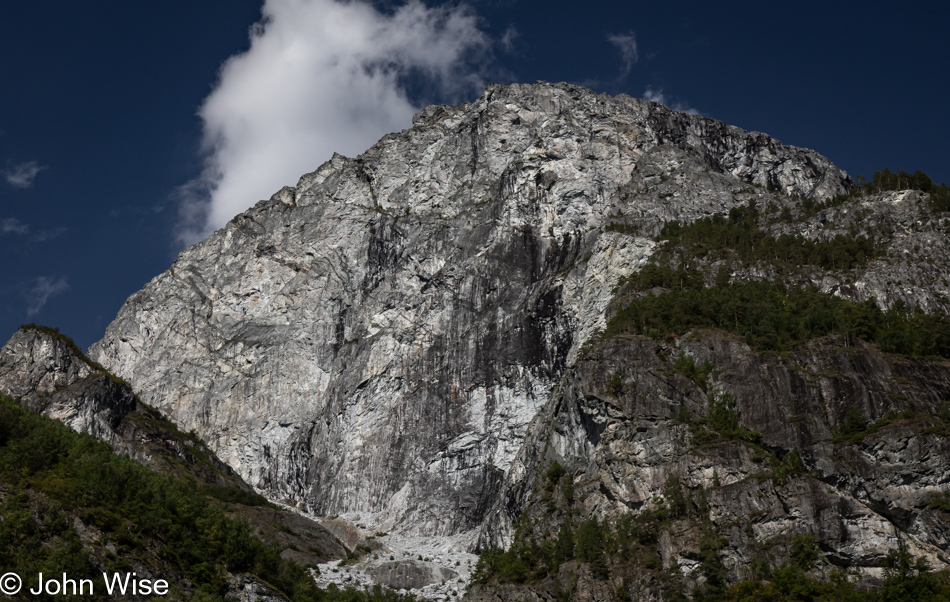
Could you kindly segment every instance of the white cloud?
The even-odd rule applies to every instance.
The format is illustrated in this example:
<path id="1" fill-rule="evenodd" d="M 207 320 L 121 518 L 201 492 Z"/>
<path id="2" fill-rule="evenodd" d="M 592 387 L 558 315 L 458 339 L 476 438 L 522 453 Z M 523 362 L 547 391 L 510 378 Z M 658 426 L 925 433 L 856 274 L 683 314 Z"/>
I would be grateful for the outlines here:
<path id="1" fill-rule="evenodd" d="M 411 115 L 418 110 L 407 94 L 404 83 L 408 75 L 431 86 L 440 96 L 454 98 L 483 84 L 471 60 L 489 51 L 490 41 L 478 28 L 478 17 L 464 5 L 430 8 L 415 0 L 384 14 L 364 0 L 265 0 L 261 20 L 251 31 L 249 51 L 231 57 L 222 67 L 217 84 L 198 112 L 204 123 L 204 150 L 208 153 L 203 175 L 182 188 L 180 241 L 191 243 L 223 225 L 231 217 L 319 166 L 335 152 L 354 156 L 368 147 L 386 133 L 411 126 Z"/>
<path id="2" fill-rule="evenodd" d="M 31 238 L 31 241 L 37 243 L 45 242 L 56 238 L 68 230 L 66 227 L 58 227 L 51 230 L 41 230 Z"/>
<path id="3" fill-rule="evenodd" d="M 0 234 L 26 234 L 30 228 L 25 224 L 24 224 L 15 218 L 5 218 L 0 221 Z"/>
<path id="4" fill-rule="evenodd" d="M 643 93 L 643 99 L 665 105 L 673 110 L 693 115 L 703 115 L 699 111 L 691 107 L 684 103 L 677 101 L 675 102 L 667 98 L 662 89 L 656 90 L 649 86 Z"/>
<path id="5" fill-rule="evenodd" d="M 57 278 L 41 276 L 35 279 L 24 291 L 23 294 L 27 302 L 27 317 L 30 318 L 37 314 L 46 304 L 52 297 L 69 289 L 66 277 L 62 276 Z"/>
<path id="6" fill-rule="evenodd" d="M 660 104 L 666 104 L 666 99 L 665 95 L 662 90 L 655 90 L 649 86 L 643 93 L 643 98 L 647 100 L 652 102 L 656 102 Z"/>
<path id="7" fill-rule="evenodd" d="M 32 184 L 38 173 L 47 168 L 44 166 L 40 166 L 35 160 L 14 165 L 7 169 L 0 171 L 7 183 L 12 186 L 18 188 L 29 188 Z"/>
<path id="8" fill-rule="evenodd" d="M 625 78 L 630 72 L 633 66 L 639 59 L 636 39 L 634 31 L 627 34 L 610 34 L 606 37 L 620 52 L 622 62 L 621 79 Z"/>
<path id="9" fill-rule="evenodd" d="M 514 50 L 515 44 L 520 35 L 516 28 L 512 25 L 508 26 L 499 42 L 502 49 L 506 52 L 511 52 Z"/>

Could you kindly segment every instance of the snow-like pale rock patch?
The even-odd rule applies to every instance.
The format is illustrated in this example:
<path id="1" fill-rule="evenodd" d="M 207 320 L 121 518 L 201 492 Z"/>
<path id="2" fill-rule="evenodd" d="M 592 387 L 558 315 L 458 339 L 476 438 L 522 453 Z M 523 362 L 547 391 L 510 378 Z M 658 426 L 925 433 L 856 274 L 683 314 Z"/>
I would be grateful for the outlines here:
<path id="1" fill-rule="evenodd" d="M 471 580 L 478 559 L 477 555 L 467 552 L 474 543 L 478 533 L 474 530 L 451 536 L 409 536 L 368 531 L 338 517 L 330 518 L 311 515 L 294 506 L 281 502 L 275 502 L 287 510 L 306 517 L 320 524 L 336 535 L 350 549 L 355 550 L 360 547 L 372 549 L 369 553 L 362 553 L 358 561 L 333 560 L 319 565 L 311 573 L 318 587 L 325 589 L 333 584 L 342 589 L 349 587 L 358 589 L 371 588 L 378 583 L 371 574 L 395 563 L 403 563 L 421 571 L 444 576 L 420 587 L 392 587 L 395 591 L 412 594 L 418 598 L 447 602 L 461 598 Z M 379 582 L 384 587 L 391 587 L 388 583 Z"/>
<path id="2" fill-rule="evenodd" d="M 470 533 L 453 536 L 436 536 L 430 537 L 390 535 L 370 536 L 369 542 L 375 542 L 380 545 L 379 549 L 365 555 L 357 563 L 347 564 L 339 559 L 318 565 L 314 577 L 318 587 L 325 588 L 334 583 L 340 588 L 353 587 L 360 589 L 374 586 L 376 582 L 371 575 L 374 569 L 400 561 L 412 562 L 415 566 L 446 574 L 456 574 L 454 578 L 441 580 L 416 588 L 392 588 L 403 593 L 410 593 L 421 599 L 447 601 L 460 598 L 472 577 L 478 557 L 465 551 L 472 538 Z"/>

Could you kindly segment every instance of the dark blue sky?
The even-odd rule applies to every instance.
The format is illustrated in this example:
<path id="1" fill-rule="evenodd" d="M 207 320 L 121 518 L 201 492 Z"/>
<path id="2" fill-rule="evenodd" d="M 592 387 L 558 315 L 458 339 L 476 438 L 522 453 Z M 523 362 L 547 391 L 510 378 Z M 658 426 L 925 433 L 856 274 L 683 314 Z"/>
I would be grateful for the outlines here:
<path id="1" fill-rule="evenodd" d="M 0 171 L 0 251 L 5 257 L 0 285 L 0 339 L 5 340 L 19 324 L 32 321 L 59 327 L 84 347 L 97 340 L 126 298 L 170 265 L 178 251 L 180 187 L 200 176 L 205 163 L 200 148 L 203 124 L 196 112 L 214 88 L 220 66 L 230 56 L 248 49 L 248 30 L 260 17 L 260 0 L 71 3 L 17 0 L 4 5 L 4 34 L 0 39 Z M 569 3 L 474 0 L 468 3 L 480 29 L 492 42 L 467 69 L 488 81 L 570 81 L 607 93 L 661 94 L 669 106 L 679 105 L 744 128 L 765 132 L 787 143 L 816 149 L 853 175 L 885 168 L 926 171 L 934 180 L 950 182 L 950 121 L 946 109 L 950 95 L 950 49 L 945 32 L 950 10 L 939 3 L 795 3 L 776 8 L 763 2 L 628 2 Z M 413 81 L 409 88 L 412 101 L 476 95 L 474 88 L 452 90 Z M 636 62 L 629 53 L 626 67 L 619 46 L 608 37 L 636 42 Z M 376 4 L 384 15 L 396 12 L 403 3 Z M 307 171 L 329 158 L 315 153 Z"/>

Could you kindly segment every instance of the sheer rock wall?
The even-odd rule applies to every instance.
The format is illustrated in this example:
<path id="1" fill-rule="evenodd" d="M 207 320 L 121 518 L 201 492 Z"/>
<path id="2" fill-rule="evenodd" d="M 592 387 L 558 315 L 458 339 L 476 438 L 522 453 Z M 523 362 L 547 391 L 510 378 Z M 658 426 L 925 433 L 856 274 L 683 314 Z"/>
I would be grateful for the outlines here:
<path id="1" fill-rule="evenodd" d="M 91 357 L 133 384 L 140 397 L 201 438 L 250 483 L 274 498 L 288 499 L 317 514 L 338 514 L 368 528 L 422 535 L 453 534 L 478 529 L 499 496 L 531 422 L 584 343 L 601 327 L 616 284 L 650 258 L 658 225 L 669 219 L 689 220 L 724 211 L 768 190 L 824 198 L 845 191 L 851 180 L 821 155 L 702 117 L 676 113 L 660 105 L 624 96 L 610 97 L 566 84 L 490 86 L 477 101 L 457 107 L 435 106 L 416 114 L 412 129 L 386 136 L 357 159 L 338 156 L 239 216 L 204 241 L 184 250 L 172 267 L 128 299 L 102 340 L 90 348 Z M 641 225 L 642 237 L 604 229 L 620 215 Z"/>

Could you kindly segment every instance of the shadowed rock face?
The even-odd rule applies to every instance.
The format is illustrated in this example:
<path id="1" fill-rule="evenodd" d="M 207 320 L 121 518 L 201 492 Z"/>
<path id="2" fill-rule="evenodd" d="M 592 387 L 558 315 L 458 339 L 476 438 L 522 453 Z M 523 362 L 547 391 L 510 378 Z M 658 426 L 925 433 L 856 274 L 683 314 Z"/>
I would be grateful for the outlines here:
<path id="1" fill-rule="evenodd" d="M 747 569 L 753 562 L 787 563 L 791 536 L 812 534 L 820 548 L 823 567 L 850 567 L 871 583 L 880 578 L 887 554 L 902 541 L 913 555 L 923 557 L 935 570 L 950 566 L 948 514 L 927 503 L 950 492 L 950 422 L 946 419 L 950 397 L 950 361 L 908 358 L 884 353 L 866 343 L 847 345 L 844 338 L 828 337 L 804 344 L 783 355 L 754 353 L 738 336 L 721 332 L 697 330 L 679 339 L 658 341 L 645 337 L 624 335 L 595 344 L 565 375 L 546 406 L 539 413 L 514 464 L 521 479 L 509 479 L 481 534 L 482 545 L 504 545 L 509 541 L 512 521 L 520 515 L 538 537 L 556 531 L 565 514 L 543 498 L 546 471 L 554 460 L 567 466 L 573 479 L 574 513 L 614 521 L 622 515 L 647 510 L 666 498 L 670 479 L 675 477 L 689 495 L 702 497 L 705 509 L 696 516 L 676 519 L 660 530 L 657 551 L 665 568 L 679 567 L 689 589 L 703 580 L 698 564 L 701 533 L 711 530 L 724 538 L 718 554 L 733 581 L 748 577 Z M 759 443 L 725 439 L 699 440 L 695 423 L 708 413 L 709 395 L 731 394 L 742 426 L 761 435 Z M 891 416 L 865 434 L 851 439 L 833 435 L 848 419 L 849 410 L 872 421 Z M 686 355 L 711 367 L 705 390 L 675 369 L 675 360 Z M 514 587 L 511 599 L 542 594 L 547 586 L 475 588 L 472 599 L 487 599 Z M 772 454 L 786 455 L 795 450 L 803 464 L 798 472 L 779 478 Z M 642 596 L 661 598 L 654 574 L 645 570 L 635 578 L 649 584 Z M 593 580 L 578 587 L 596 592 L 598 585 Z M 594 599 L 612 599 L 609 591 Z"/>
<path id="2" fill-rule="evenodd" d="M 115 452 L 132 458 L 154 470 L 173 477 L 184 477 L 187 481 L 248 491 L 252 490 L 232 469 L 218 459 L 200 440 L 180 432 L 175 426 L 153 409 L 140 402 L 126 383 L 120 381 L 86 358 L 70 339 L 43 327 L 23 327 L 15 333 L 0 350 L 0 393 L 18 398 L 30 410 L 61 422 L 78 432 L 90 435 L 109 444 Z M 319 524 L 297 514 L 266 507 L 220 503 L 228 513 L 247 520 L 256 534 L 269 543 L 275 542 L 287 548 L 281 553 L 305 565 L 345 556 L 347 548 Z M 249 576 L 246 584 L 259 583 Z"/>
<path id="3" fill-rule="evenodd" d="M 0 350 L 0 393 L 16 397 L 33 412 L 58 420 L 78 432 L 91 435 L 107 443 L 118 453 L 131 457 L 157 471 L 175 475 L 186 473 L 203 483 L 251 490 L 228 466 L 216 458 L 202 443 L 179 432 L 175 426 L 152 409 L 139 402 L 128 384 L 120 381 L 87 359 L 71 340 L 52 332 L 25 326 L 17 331 Z"/>
<path id="4" fill-rule="evenodd" d="M 59 420 L 76 431 L 90 434 L 115 446 L 122 441 L 116 431 L 122 419 L 136 408 L 133 392 L 129 388 L 117 383 L 76 354 L 75 350 L 63 339 L 32 329 L 22 329 L 17 331 L 0 351 L 0 392 L 23 399 L 31 411 Z"/>
<path id="5" fill-rule="evenodd" d="M 818 154 L 700 117 L 678 114 L 656 104 L 623 96 L 612 98 L 565 84 L 490 86 L 477 101 L 457 107 L 433 106 L 416 115 L 412 129 L 389 135 L 355 160 L 339 156 L 241 215 L 206 240 L 184 251 L 171 268 L 130 298 L 89 355 L 132 384 L 142 399 L 200 437 L 251 484 L 275 497 L 298 501 L 317 514 L 337 514 L 367 527 L 410 534 L 454 534 L 479 527 L 511 472 L 528 426 L 584 342 L 601 326 L 616 284 L 645 263 L 656 243 L 650 238 L 603 230 L 617 214 L 639 223 L 646 236 L 667 219 L 694 220 L 768 193 L 749 184 L 821 198 L 846 190 L 848 177 Z"/>

